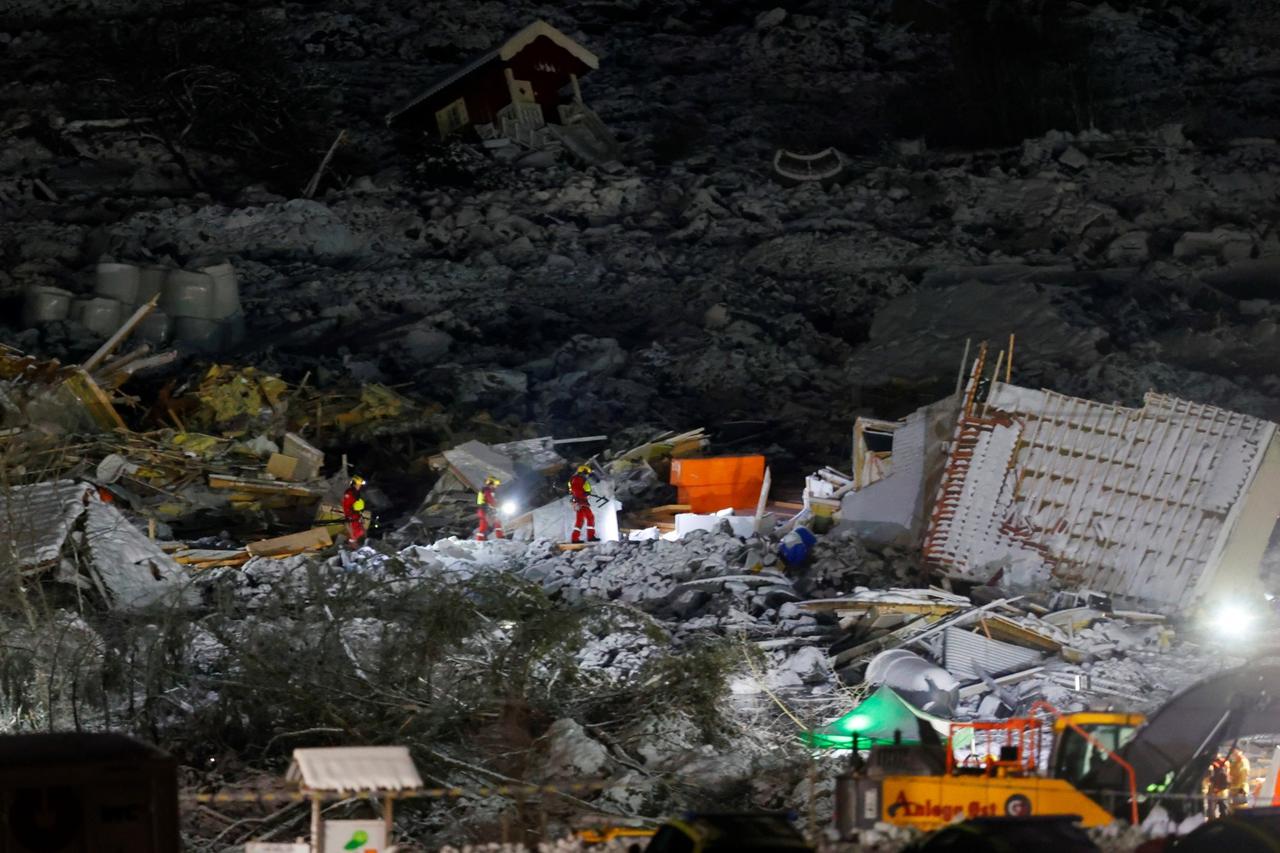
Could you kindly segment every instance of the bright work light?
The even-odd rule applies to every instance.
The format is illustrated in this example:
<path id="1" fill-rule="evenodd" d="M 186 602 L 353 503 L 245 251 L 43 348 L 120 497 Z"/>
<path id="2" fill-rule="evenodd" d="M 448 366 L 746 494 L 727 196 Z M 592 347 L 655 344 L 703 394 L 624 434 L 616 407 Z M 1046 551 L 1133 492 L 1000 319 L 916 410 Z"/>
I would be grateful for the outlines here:
<path id="1" fill-rule="evenodd" d="M 1226 602 L 1219 606 L 1212 616 L 1213 627 L 1225 636 L 1237 639 L 1247 636 L 1251 633 L 1256 616 L 1254 611 L 1238 602 Z"/>
<path id="2" fill-rule="evenodd" d="M 518 506 L 516 502 L 511 500 L 506 500 L 501 507 L 501 513 L 505 516 L 510 517 L 515 515 L 518 509 Z"/>

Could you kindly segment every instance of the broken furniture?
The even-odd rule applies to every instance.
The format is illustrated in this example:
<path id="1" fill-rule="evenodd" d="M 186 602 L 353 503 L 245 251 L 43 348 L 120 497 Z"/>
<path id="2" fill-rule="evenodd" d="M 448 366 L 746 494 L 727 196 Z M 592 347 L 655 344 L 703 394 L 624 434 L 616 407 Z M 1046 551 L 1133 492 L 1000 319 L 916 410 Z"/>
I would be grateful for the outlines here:
<path id="1" fill-rule="evenodd" d="M 482 139 L 504 138 L 537 150 L 555 139 L 586 162 L 600 164 L 616 160 L 620 148 L 607 128 L 583 101 L 578 78 L 600 66 L 596 55 L 544 21 L 536 20 L 496 47 L 444 78 L 404 106 L 387 115 L 387 125 L 432 131 L 442 139 L 462 131 Z M 570 102 L 562 105 L 559 92 L 567 86 L 573 90 Z"/>
<path id="2" fill-rule="evenodd" d="M 124 429 L 125 424 L 114 407 L 112 398 L 89 372 L 82 367 L 61 365 L 57 360 L 41 360 L 0 344 L 0 427 L 39 427 L 42 431 L 67 433 L 107 431 Z"/>
<path id="3" fill-rule="evenodd" d="M 424 785 L 406 746 L 363 746 L 294 749 L 292 762 L 286 774 L 287 781 L 298 784 L 302 793 L 311 801 L 311 843 L 313 853 L 321 853 L 331 848 L 326 843 L 326 836 L 341 831 L 352 833 L 352 840 L 363 835 L 363 840 L 355 844 L 339 842 L 338 849 L 359 850 L 371 849 L 382 850 L 392 843 L 394 801 L 397 795 L 420 790 Z M 353 821 L 327 821 L 322 819 L 323 803 L 328 800 L 348 799 L 353 796 L 362 796 L 373 801 L 381 801 L 382 821 L 367 827 L 355 827 Z M 375 834 L 382 836 L 379 844 Z"/>

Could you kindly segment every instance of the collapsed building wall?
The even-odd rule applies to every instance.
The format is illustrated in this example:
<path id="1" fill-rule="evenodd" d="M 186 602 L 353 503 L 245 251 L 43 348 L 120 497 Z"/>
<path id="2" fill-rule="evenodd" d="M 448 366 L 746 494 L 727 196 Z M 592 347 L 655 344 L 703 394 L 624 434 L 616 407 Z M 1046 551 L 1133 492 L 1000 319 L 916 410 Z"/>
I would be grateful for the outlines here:
<path id="1" fill-rule="evenodd" d="M 1148 394 L 1141 410 L 993 382 L 985 404 L 974 404 L 961 417 L 949 450 L 946 472 L 931 515 L 924 546 L 925 561 L 948 577 L 987 582 L 999 571 L 1027 574 L 1046 569 L 1061 584 L 1087 587 L 1173 610 L 1229 590 L 1239 594 L 1258 587 L 1257 570 L 1280 508 L 1280 492 L 1270 471 L 1280 471 L 1275 423 L 1155 393 Z"/>
<path id="2" fill-rule="evenodd" d="M 886 544 L 913 544 L 919 542 L 925 531 L 930 501 L 941 479 L 946 458 L 944 448 L 959 412 L 959 398 L 953 396 L 918 409 L 893 427 L 891 450 L 877 457 L 879 467 L 888 473 L 841 496 L 840 519 L 852 522 L 864 540 Z M 855 459 L 855 481 L 860 481 L 867 475 Z M 855 457 L 861 448 L 855 443 Z M 861 437 L 855 429 L 855 442 Z"/>

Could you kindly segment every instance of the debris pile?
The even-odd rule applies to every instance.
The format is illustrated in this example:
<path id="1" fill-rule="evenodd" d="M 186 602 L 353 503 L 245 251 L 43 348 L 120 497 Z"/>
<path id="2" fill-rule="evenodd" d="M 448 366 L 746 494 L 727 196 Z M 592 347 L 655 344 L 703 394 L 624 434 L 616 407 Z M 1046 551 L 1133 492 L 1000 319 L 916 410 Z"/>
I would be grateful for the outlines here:
<path id="1" fill-rule="evenodd" d="M 0 495 L 0 546 L 5 566 L 32 576 L 50 575 L 59 582 L 69 584 L 80 595 L 96 597 L 106 607 L 122 610 L 135 610 L 157 604 L 179 607 L 193 603 L 193 590 L 185 571 L 126 517 L 109 499 L 88 484 L 62 480 L 10 488 Z"/>

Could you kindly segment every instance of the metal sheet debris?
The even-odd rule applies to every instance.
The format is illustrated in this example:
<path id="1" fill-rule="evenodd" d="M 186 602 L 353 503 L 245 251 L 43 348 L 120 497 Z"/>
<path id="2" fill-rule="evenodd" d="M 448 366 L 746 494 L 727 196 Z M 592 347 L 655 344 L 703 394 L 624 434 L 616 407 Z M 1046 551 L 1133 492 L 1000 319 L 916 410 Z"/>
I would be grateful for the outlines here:
<path id="1" fill-rule="evenodd" d="M 998 676 L 1027 668 L 1039 662 L 1043 656 L 1040 652 L 985 637 L 980 632 L 959 628 L 948 628 L 943 633 L 943 664 L 947 670 L 957 677 L 965 680 L 978 679 L 984 676 Z"/>

